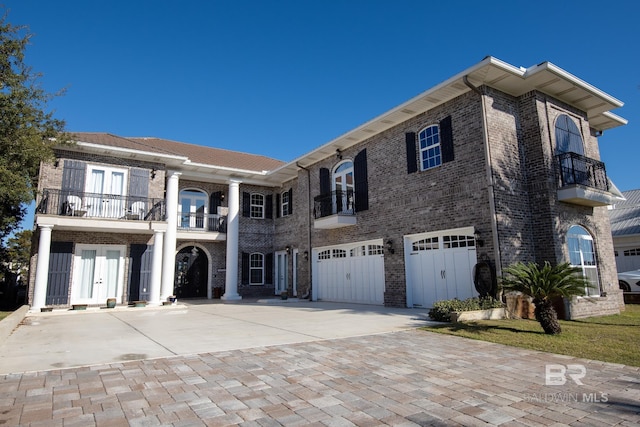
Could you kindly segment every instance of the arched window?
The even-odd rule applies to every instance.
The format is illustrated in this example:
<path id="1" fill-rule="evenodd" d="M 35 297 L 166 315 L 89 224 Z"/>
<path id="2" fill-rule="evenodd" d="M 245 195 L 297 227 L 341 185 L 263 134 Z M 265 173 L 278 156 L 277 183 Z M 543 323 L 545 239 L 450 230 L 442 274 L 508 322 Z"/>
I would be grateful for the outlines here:
<path id="1" fill-rule="evenodd" d="M 419 132 L 420 160 L 421 170 L 429 169 L 438 166 L 442 164 L 442 159 L 439 126 L 437 125 L 432 125 L 425 128 Z"/>
<path id="2" fill-rule="evenodd" d="M 201 229 L 205 227 L 206 223 L 205 219 L 207 214 L 207 207 L 208 199 L 207 194 L 203 191 L 195 189 L 182 189 L 179 194 L 179 214 L 180 218 L 179 227 L 182 228 Z"/>
<path id="3" fill-rule="evenodd" d="M 584 148 L 581 134 L 577 126 L 569 116 L 565 114 L 562 114 L 556 120 L 555 128 L 556 144 L 556 149 L 559 154 L 572 152 L 580 155 L 584 155 Z"/>
<path id="4" fill-rule="evenodd" d="M 334 169 L 332 186 L 336 195 L 335 199 L 336 207 L 335 212 L 339 214 L 342 213 L 353 213 L 355 200 L 354 189 L 354 166 L 353 162 L 349 160 L 338 164 Z"/>
<path id="5" fill-rule="evenodd" d="M 583 276 L 590 282 L 591 287 L 585 289 L 585 295 L 590 296 L 596 296 L 600 295 L 600 289 L 598 275 L 597 261 L 593 243 L 593 239 L 589 232 L 581 226 L 577 225 L 572 225 L 568 232 L 567 239 L 570 262 L 571 265 L 582 269 Z"/>

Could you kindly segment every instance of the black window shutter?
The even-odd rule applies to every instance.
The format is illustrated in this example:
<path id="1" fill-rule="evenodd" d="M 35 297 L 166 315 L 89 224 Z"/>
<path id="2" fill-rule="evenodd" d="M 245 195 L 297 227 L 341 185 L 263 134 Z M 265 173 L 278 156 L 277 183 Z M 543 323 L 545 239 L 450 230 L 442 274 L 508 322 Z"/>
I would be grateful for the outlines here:
<path id="1" fill-rule="evenodd" d="M 355 208 L 356 212 L 367 211 L 369 207 L 368 196 L 368 183 L 367 160 L 367 154 L 365 148 L 354 157 L 354 174 L 355 196 Z"/>
<path id="2" fill-rule="evenodd" d="M 289 196 L 288 212 L 288 216 L 289 215 L 293 214 L 293 191 L 291 187 L 288 192 Z"/>
<path id="3" fill-rule="evenodd" d="M 246 284 L 250 283 L 250 262 L 249 264 L 250 259 L 249 254 L 245 252 L 242 252 L 241 257 L 241 283 Z"/>
<path id="4" fill-rule="evenodd" d="M 150 296 L 152 263 L 153 246 L 142 244 L 131 244 L 130 251 L 130 257 L 128 301 L 149 300 Z"/>
<path id="5" fill-rule="evenodd" d="M 135 168 L 130 169 L 129 186 L 129 195 L 133 198 L 138 198 L 145 199 L 148 197 L 149 175 L 149 170 L 145 169 Z"/>
<path id="6" fill-rule="evenodd" d="M 272 284 L 274 283 L 273 278 L 273 271 L 274 271 L 273 267 L 274 257 L 273 253 L 269 253 L 265 255 L 265 270 L 264 268 L 265 274 L 265 284 Z"/>
<path id="7" fill-rule="evenodd" d="M 449 162 L 454 160 L 454 149 L 453 142 L 452 123 L 451 116 L 448 116 L 442 120 L 439 125 L 440 129 L 440 138 L 442 157 L 442 162 L 444 163 Z"/>
<path id="8" fill-rule="evenodd" d="M 329 169 L 325 168 L 320 168 L 319 172 L 320 184 L 320 195 L 325 196 L 325 195 L 329 195 L 331 191 L 331 184 L 330 173 Z"/>
<path id="9" fill-rule="evenodd" d="M 218 214 L 218 209 L 221 205 L 222 199 L 222 191 L 218 191 L 216 192 L 211 193 L 210 197 L 209 214 Z"/>
<path id="10" fill-rule="evenodd" d="M 46 296 L 46 305 L 63 305 L 68 303 L 68 294 L 71 272 L 72 250 L 73 246 L 73 242 L 52 242 L 50 249 L 48 280 Z"/>
<path id="11" fill-rule="evenodd" d="M 265 198 L 265 218 L 270 219 L 274 218 L 273 217 L 273 195 L 267 195 Z"/>
<path id="12" fill-rule="evenodd" d="M 277 193 L 276 196 L 276 204 L 275 208 L 276 212 L 276 218 L 278 218 L 280 217 L 281 205 L 281 198 L 280 193 Z M 286 212 L 283 212 L 284 215 L 286 215 Z"/>
<path id="13" fill-rule="evenodd" d="M 406 132 L 405 135 L 406 147 L 407 169 L 408 174 L 417 172 L 418 168 L 417 154 L 416 145 L 416 136 L 415 132 Z"/>
<path id="14" fill-rule="evenodd" d="M 250 193 L 246 192 L 243 192 L 243 216 L 246 217 L 250 217 L 251 211 L 251 197 Z"/>
<path id="15" fill-rule="evenodd" d="M 84 191 L 86 165 L 83 161 L 65 160 L 63 168 L 62 190 L 68 190 L 67 194 L 70 194 Z"/>

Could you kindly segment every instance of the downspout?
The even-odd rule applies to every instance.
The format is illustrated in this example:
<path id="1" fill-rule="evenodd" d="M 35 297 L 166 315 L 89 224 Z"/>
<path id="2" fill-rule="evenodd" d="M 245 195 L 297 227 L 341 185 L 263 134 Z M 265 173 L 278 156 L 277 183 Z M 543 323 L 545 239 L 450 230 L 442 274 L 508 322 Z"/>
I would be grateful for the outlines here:
<path id="1" fill-rule="evenodd" d="M 296 166 L 303 170 L 307 172 L 307 184 L 308 200 L 307 223 L 307 232 L 308 230 L 307 238 L 308 256 L 307 263 L 308 261 L 307 277 L 309 286 L 307 294 L 303 296 L 303 299 L 309 298 L 310 301 L 312 298 L 312 280 L 311 282 L 312 274 L 312 264 L 311 241 L 312 236 L 311 225 L 311 217 L 312 207 L 310 187 L 311 183 L 310 174 L 310 170 L 302 166 L 296 161 Z"/>
<path id="2" fill-rule="evenodd" d="M 482 110 L 481 108 L 483 133 L 483 140 L 485 155 L 485 166 L 487 179 L 489 200 L 490 213 L 493 220 L 491 223 L 491 229 L 495 253 L 495 258 L 496 277 L 500 277 L 502 273 L 501 252 L 499 244 L 496 209 L 495 204 L 495 200 L 494 183 L 492 169 L 491 153 L 489 141 L 488 128 L 485 100 L 484 94 L 482 90 L 475 86 L 468 80 L 468 76 L 464 75 L 462 80 L 471 90 L 480 95 Z"/>

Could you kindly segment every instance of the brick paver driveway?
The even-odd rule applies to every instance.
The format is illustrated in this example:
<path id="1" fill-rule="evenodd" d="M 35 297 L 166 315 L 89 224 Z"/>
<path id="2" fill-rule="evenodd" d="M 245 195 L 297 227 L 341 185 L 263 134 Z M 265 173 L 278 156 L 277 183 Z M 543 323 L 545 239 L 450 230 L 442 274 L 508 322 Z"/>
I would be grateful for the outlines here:
<path id="1" fill-rule="evenodd" d="M 340 338 L 306 340 L 301 342 L 97 365 L 85 367 L 3 375 L 0 381 L 0 425 L 65 426 L 153 426 L 157 425 L 194 426 L 206 425 L 285 426 L 469 425 L 637 425 L 640 421 L 640 377 L 638 368 L 572 358 L 430 333 L 415 329 Z"/>

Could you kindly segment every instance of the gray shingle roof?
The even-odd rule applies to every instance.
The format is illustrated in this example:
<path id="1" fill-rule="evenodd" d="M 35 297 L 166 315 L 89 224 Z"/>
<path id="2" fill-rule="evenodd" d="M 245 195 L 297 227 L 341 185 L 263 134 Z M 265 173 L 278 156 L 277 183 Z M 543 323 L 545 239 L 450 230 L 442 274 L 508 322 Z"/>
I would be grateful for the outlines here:
<path id="1" fill-rule="evenodd" d="M 284 162 L 263 156 L 197 145 L 151 137 L 122 137 L 106 133 L 93 133 L 75 132 L 73 140 L 107 146 L 186 157 L 193 162 L 227 168 L 255 171 L 269 171 L 282 166 Z"/>
<path id="2" fill-rule="evenodd" d="M 617 201 L 613 208 L 609 210 L 610 219 L 613 236 L 624 236 L 640 234 L 640 189 L 636 190 L 624 191 L 623 194 L 627 200 L 621 201 Z"/>

